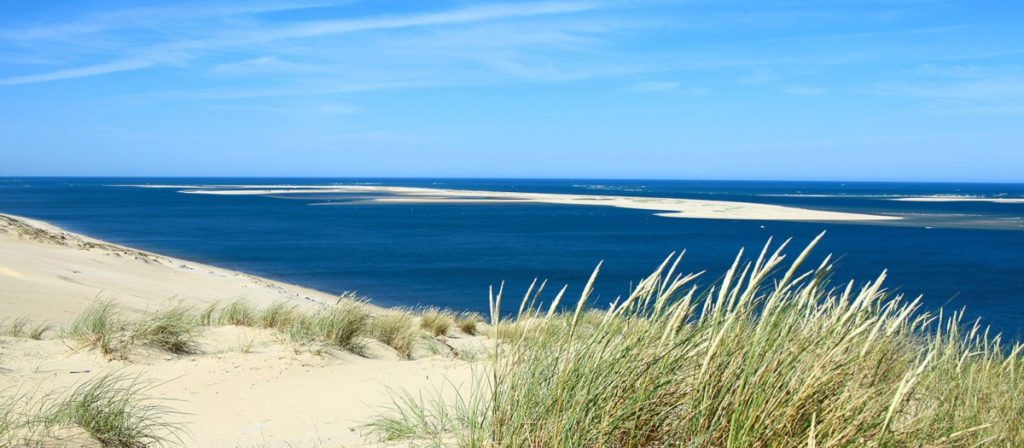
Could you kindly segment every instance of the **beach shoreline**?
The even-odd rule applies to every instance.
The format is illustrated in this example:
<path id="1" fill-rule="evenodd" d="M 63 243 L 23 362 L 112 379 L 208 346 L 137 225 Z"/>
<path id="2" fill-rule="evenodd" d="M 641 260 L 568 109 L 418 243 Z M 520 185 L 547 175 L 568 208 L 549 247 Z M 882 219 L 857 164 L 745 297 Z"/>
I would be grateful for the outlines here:
<path id="1" fill-rule="evenodd" d="M 179 309 L 195 314 L 211 308 L 223 313 L 237 302 L 254 315 L 275 307 L 311 317 L 351 299 L 234 271 L 139 250 L 72 233 L 42 221 L 0 213 L 0 373 L 0 391 L 39 399 L 62 396 L 86 383 L 106 378 L 138 383 L 155 402 L 174 411 L 166 417 L 178 427 L 182 446 L 258 446 L 262 448 L 301 446 L 383 446 L 367 434 L 363 426 L 391 404 L 394 389 L 428 393 L 442 388 L 465 392 L 472 382 L 474 371 L 467 357 L 484 347 L 488 338 L 452 328 L 441 335 L 423 334 L 408 354 L 362 335 L 358 351 L 336 346 L 307 347 L 292 340 L 285 330 L 256 322 L 247 324 L 219 320 L 197 327 L 195 352 L 175 353 L 144 345 L 133 346 L 126 356 L 114 356 L 72 335 L 73 321 L 96 304 L 114 303 L 124 320 L 153 318 L 156 312 Z M 67 428 L 76 438 L 45 446 L 101 446 L 80 428 Z M 370 317 L 400 312 L 356 302 Z M 411 312 L 404 314 L 421 331 Z M 30 337 L 33 328 L 45 329 Z"/>
<path id="2" fill-rule="evenodd" d="M 984 197 L 962 196 L 921 196 L 917 197 L 903 197 L 889 199 L 893 201 L 912 202 L 981 202 L 1007 204 L 1024 204 L 1024 198 L 992 198 Z"/>
<path id="3" fill-rule="evenodd" d="M 492 191 L 370 185 L 317 185 L 303 186 L 281 185 L 271 187 L 246 185 L 183 189 L 180 193 L 195 194 L 237 196 L 248 195 L 272 196 L 277 195 L 340 193 L 377 194 L 384 196 L 363 201 L 394 204 L 489 203 L 531 203 L 588 206 L 601 206 L 652 211 L 658 216 L 676 218 L 817 222 L 875 222 L 899 220 L 901 217 L 882 215 L 820 210 L 778 205 L 747 202 L 658 197 L 551 193 Z M 163 186 L 140 185 L 137 187 L 158 188 Z"/>
<path id="4" fill-rule="evenodd" d="M 267 306 L 280 301 L 305 306 L 333 303 L 337 299 L 336 295 L 228 269 L 176 258 L 111 243 L 65 230 L 43 221 L 7 214 L 0 215 L 0 314 L 56 323 L 66 322 L 100 298 L 116 300 L 130 309 L 144 311 L 175 301 L 180 301 L 198 306 L 244 298 L 255 306 Z"/>

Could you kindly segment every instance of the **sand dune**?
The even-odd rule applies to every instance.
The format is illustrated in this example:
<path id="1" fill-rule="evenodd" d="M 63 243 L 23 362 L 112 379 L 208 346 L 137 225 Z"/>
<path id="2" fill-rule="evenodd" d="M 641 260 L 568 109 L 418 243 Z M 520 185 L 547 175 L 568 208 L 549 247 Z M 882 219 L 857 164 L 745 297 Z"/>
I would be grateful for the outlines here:
<path id="1" fill-rule="evenodd" d="M 177 355 L 145 348 L 134 350 L 128 360 L 111 360 L 52 332 L 43 340 L 0 336 L 0 391 L 44 394 L 62 391 L 110 371 L 138 377 L 155 385 L 148 393 L 182 414 L 170 418 L 184 425 L 183 446 L 210 447 L 295 447 L 380 446 L 365 434 L 361 426 L 390 402 L 389 389 L 415 392 L 468 387 L 472 373 L 471 364 L 444 350 L 414 356 L 415 360 L 401 360 L 394 351 L 380 343 L 368 358 L 335 349 L 315 354 L 297 349 L 272 330 L 216 325 L 203 330 L 201 354 Z M 65 231 L 38 221 L 0 215 L 0 319 L 27 318 L 64 325 L 101 295 L 111 297 L 133 310 L 154 310 L 178 300 L 187 305 L 202 306 L 213 301 L 243 298 L 258 306 L 282 301 L 310 308 L 336 300 L 332 295 L 223 269 L 114 245 Z M 486 339 L 458 334 L 437 339 L 443 346 L 478 348 L 485 346 Z"/>
<path id="2" fill-rule="evenodd" d="M 114 299 L 130 308 L 144 310 L 163 305 L 172 298 L 179 298 L 191 303 L 200 304 L 244 298 L 258 305 L 267 305 L 281 300 L 299 304 L 332 302 L 336 297 L 329 294 L 229 270 L 155 254 L 112 244 L 68 232 L 39 221 L 0 214 L 0 314 L 61 323 L 73 317 L 100 296 Z"/>
<path id="3" fill-rule="evenodd" d="M 202 338 L 204 353 L 200 355 L 177 356 L 156 352 L 135 354 L 130 362 L 110 361 L 93 351 L 74 351 L 58 339 L 40 341 L 0 337 L 0 363 L 5 371 L 0 377 L 0 390 L 64 391 L 88 379 L 110 372 L 139 377 L 156 385 L 148 394 L 155 397 L 165 397 L 162 403 L 181 413 L 169 419 L 184 426 L 183 447 L 325 447 L 380 446 L 362 427 L 390 402 L 388 390 L 430 391 L 470 385 L 472 372 L 469 362 L 437 356 L 418 360 L 369 359 L 343 352 L 333 352 L 321 355 L 295 352 L 269 330 L 233 327 L 208 329 Z M 245 352 L 240 348 L 243 342 L 248 346 Z"/>

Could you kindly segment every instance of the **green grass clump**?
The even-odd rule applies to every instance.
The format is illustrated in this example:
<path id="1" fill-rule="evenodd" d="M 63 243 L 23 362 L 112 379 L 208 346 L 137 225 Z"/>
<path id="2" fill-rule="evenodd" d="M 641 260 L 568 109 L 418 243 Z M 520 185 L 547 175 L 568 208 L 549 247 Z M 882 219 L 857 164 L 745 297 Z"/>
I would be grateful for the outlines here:
<path id="1" fill-rule="evenodd" d="M 486 409 L 482 394 L 463 394 L 455 384 L 448 382 L 441 389 L 428 390 L 416 395 L 406 392 L 390 390 L 391 406 L 395 412 L 377 419 L 363 426 L 368 433 L 375 435 L 381 442 L 392 442 L 410 439 L 425 442 L 434 447 L 474 447 L 483 446 L 479 442 L 485 439 L 488 429 L 483 423 L 487 421 L 481 413 Z"/>
<path id="2" fill-rule="evenodd" d="M 79 342 L 84 346 L 95 348 L 105 355 L 119 357 L 125 357 L 130 345 L 122 311 L 112 300 L 102 300 L 90 306 L 72 322 L 70 326 L 64 330 L 63 336 Z"/>
<path id="3" fill-rule="evenodd" d="M 256 327 L 259 323 L 258 312 L 253 306 L 242 300 L 237 300 L 232 302 L 221 310 L 218 316 L 217 322 L 222 325 L 228 325 L 252 327 Z"/>
<path id="4" fill-rule="evenodd" d="M 297 320 L 301 317 L 301 314 L 296 306 L 284 303 L 276 303 L 269 307 L 259 311 L 257 319 L 259 327 L 282 330 L 288 328 Z"/>
<path id="5" fill-rule="evenodd" d="M 1000 337 L 960 323 L 961 314 L 932 316 L 917 309 L 919 301 L 891 295 L 882 288 L 885 275 L 865 284 L 828 285 L 832 267 L 828 257 L 815 269 L 800 271 L 813 243 L 785 268 L 781 247 L 773 251 L 767 246 L 753 262 L 738 257 L 732 268 L 712 286 L 701 290 L 692 285 L 697 276 L 675 274 L 679 259 L 670 259 L 607 310 L 590 310 L 587 305 L 597 271 L 572 311 L 561 314 L 556 303 L 544 308 L 529 303 L 513 322 L 500 320 L 500 292 L 492 300 L 492 328 L 509 333 L 497 346 L 485 379 L 474 388 L 473 406 L 447 406 L 445 413 L 437 411 L 441 398 L 396 401 L 395 412 L 382 418 L 379 435 L 424 440 L 458 440 L 458 446 L 525 447 L 721 447 L 830 446 L 921 447 L 1024 446 L 1024 345 L 1004 347 Z M 424 416 L 426 423 L 396 425 L 399 421 L 416 422 L 407 416 Z"/>
<path id="6" fill-rule="evenodd" d="M 362 302 L 343 300 L 334 305 L 310 315 L 302 315 L 292 323 L 288 330 L 288 336 L 291 341 L 301 344 L 319 344 L 329 347 L 335 347 L 360 353 L 362 348 L 358 342 L 357 337 L 364 335 L 369 327 L 370 314 Z"/>
<path id="7" fill-rule="evenodd" d="M 12 320 L 0 320 L 0 336 L 6 336 L 20 338 L 28 338 L 36 340 L 42 340 L 46 334 L 52 331 L 54 327 L 49 324 L 37 324 L 33 325 L 27 318 L 19 318 Z"/>
<path id="8" fill-rule="evenodd" d="M 136 448 L 165 445 L 174 442 L 179 430 L 176 425 L 167 421 L 166 417 L 174 413 L 170 409 L 149 399 L 144 395 L 150 386 L 136 378 L 110 374 L 93 379 L 79 386 L 66 398 L 48 410 L 45 420 L 48 427 L 54 427 L 66 424 L 74 424 L 84 429 L 105 447 Z"/>
<path id="9" fill-rule="evenodd" d="M 346 301 L 338 304 L 318 314 L 314 318 L 316 334 L 320 340 L 330 345 L 347 349 L 356 349 L 355 342 L 356 337 L 365 334 L 370 319 L 370 315 L 362 303 Z"/>
<path id="10" fill-rule="evenodd" d="M 116 359 L 126 359 L 132 348 L 136 346 L 148 346 L 176 354 L 194 354 L 200 351 L 198 339 L 200 331 L 199 318 L 190 308 L 177 306 L 150 314 L 131 318 L 127 317 L 122 309 L 112 301 L 99 301 L 82 312 L 63 333 L 63 337 L 78 341 L 82 346 L 98 349 L 101 353 Z"/>
<path id="11" fill-rule="evenodd" d="M 105 447 L 120 448 L 136 448 L 179 445 L 180 441 L 181 426 L 168 418 L 175 412 L 155 401 L 147 395 L 150 385 L 136 378 L 113 373 L 99 376 L 83 383 L 67 394 L 32 397 L 25 394 L 0 394 L 0 446 L 25 447 L 66 446 L 57 442 L 53 435 L 62 429 L 73 427 L 80 428 Z"/>
<path id="12" fill-rule="evenodd" d="M 445 336 L 455 325 L 456 321 L 455 317 L 451 312 L 432 307 L 424 310 L 420 313 L 420 326 L 430 334 L 434 336 Z"/>
<path id="13" fill-rule="evenodd" d="M 219 309 L 219 303 L 214 302 L 203 308 L 197 315 L 197 323 L 201 326 L 211 326 L 217 323 L 219 317 L 218 313 Z"/>
<path id="14" fill-rule="evenodd" d="M 142 318 L 135 322 L 129 330 L 131 334 L 130 338 L 137 343 L 149 346 L 175 354 L 194 354 L 200 352 L 200 345 L 198 339 L 201 331 L 198 318 L 191 309 L 181 306 L 176 306 Z"/>
<path id="15" fill-rule="evenodd" d="M 462 332 L 468 335 L 477 335 L 477 325 L 484 322 L 483 316 L 478 313 L 470 312 L 463 312 L 456 315 L 454 325 Z"/>
<path id="16" fill-rule="evenodd" d="M 368 337 L 394 348 L 401 356 L 406 358 L 410 356 L 413 344 L 421 337 L 421 332 L 416 324 L 414 316 L 404 311 L 389 311 L 372 316 L 367 324 L 366 333 Z"/>

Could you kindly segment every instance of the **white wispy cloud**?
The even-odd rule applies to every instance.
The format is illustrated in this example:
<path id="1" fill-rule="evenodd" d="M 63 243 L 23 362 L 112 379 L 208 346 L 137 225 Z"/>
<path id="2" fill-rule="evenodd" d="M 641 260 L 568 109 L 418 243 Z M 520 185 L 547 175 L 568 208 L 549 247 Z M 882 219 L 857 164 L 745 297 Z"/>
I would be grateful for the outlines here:
<path id="1" fill-rule="evenodd" d="M 318 67 L 314 65 L 289 61 L 273 56 L 262 56 L 234 62 L 214 65 L 211 70 L 213 73 L 229 75 L 261 73 L 278 73 L 285 72 L 289 73 L 306 72 L 313 72 L 318 71 Z"/>
<path id="2" fill-rule="evenodd" d="M 532 17 L 567 14 L 588 11 L 599 7 L 598 3 L 578 1 L 548 1 L 542 2 L 513 3 L 465 7 L 446 11 L 411 14 L 295 22 L 278 25 L 261 23 L 256 26 L 244 26 L 226 31 L 178 38 L 131 51 L 135 56 L 40 73 L 0 78 L 0 85 L 16 85 L 72 79 L 154 67 L 168 63 L 167 54 L 175 54 L 175 61 L 188 60 L 204 52 L 225 49 L 250 49 L 280 41 L 312 38 L 352 33 L 467 24 Z M 98 23 L 83 25 L 65 25 L 26 31 L 25 34 L 39 38 L 61 34 L 96 31 L 114 25 Z M 233 66 L 222 66 L 221 71 L 246 68 L 252 69 L 262 64 L 266 66 L 280 60 L 255 58 Z M 231 10 L 214 9 L 204 14 L 220 17 L 236 14 L 247 14 L 273 9 L 269 7 Z"/>
<path id="3" fill-rule="evenodd" d="M 24 42 L 43 40 L 63 40 L 80 37 L 84 35 L 124 29 L 135 29 L 166 26 L 170 23 L 203 21 L 202 20 L 256 15 L 273 12 L 306 9 L 326 6 L 336 3 L 320 2 L 247 2 L 243 4 L 228 4 L 183 2 L 175 6 L 167 7 L 143 7 L 117 10 L 91 14 L 78 20 L 26 27 L 9 27 L 0 31 L 0 40 Z"/>
<path id="4" fill-rule="evenodd" d="M 535 2 L 531 3 L 500 4 L 484 6 L 474 6 L 456 10 L 442 12 L 395 16 L 333 20 L 312 21 L 264 30 L 248 37 L 259 40 L 276 40 L 369 31 L 373 31 L 417 27 L 460 24 L 494 20 L 580 12 L 596 8 L 598 4 L 589 2 Z"/>
<path id="5" fill-rule="evenodd" d="M 154 66 L 156 61 L 145 59 L 130 59 L 104 63 L 69 69 L 53 71 L 39 74 L 4 78 L 0 79 L 0 86 L 8 86 L 37 83 L 70 79 L 93 76 L 148 68 Z"/>
<path id="6" fill-rule="evenodd" d="M 950 100 L 985 101 L 1019 100 L 1024 98 L 1024 78 L 1005 77 L 1007 78 L 992 78 L 942 83 L 934 83 L 926 85 L 907 85 L 887 87 L 883 90 L 893 93 L 904 94 L 927 99 Z"/>
<path id="7" fill-rule="evenodd" d="M 911 84 L 905 83 L 880 85 L 870 90 L 871 93 L 917 100 L 929 105 L 929 112 L 946 113 L 972 113 L 1006 115 L 1018 115 L 1024 112 L 1024 77 L 1011 75 L 984 77 L 976 75 L 980 73 L 992 74 L 993 69 L 980 70 L 954 71 L 956 75 L 952 77 L 944 76 L 937 79 L 924 80 Z"/>
<path id="8" fill-rule="evenodd" d="M 203 90 L 177 91 L 168 91 L 153 93 L 147 96 L 155 98 L 222 100 L 231 100 L 257 98 L 269 98 L 330 95 L 361 92 L 429 87 L 435 87 L 442 84 L 432 82 L 418 81 L 399 81 L 380 82 L 325 82 L 277 87 L 253 88 L 244 89 L 234 88 L 218 88 Z"/>

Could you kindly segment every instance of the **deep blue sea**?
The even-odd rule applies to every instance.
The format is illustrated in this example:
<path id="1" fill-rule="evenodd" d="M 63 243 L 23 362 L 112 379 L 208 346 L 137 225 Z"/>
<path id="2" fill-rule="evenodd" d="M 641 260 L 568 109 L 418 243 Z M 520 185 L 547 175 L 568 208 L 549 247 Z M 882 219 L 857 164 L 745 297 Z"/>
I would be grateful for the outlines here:
<path id="1" fill-rule="evenodd" d="M 835 280 L 870 280 L 888 268 L 890 289 L 914 296 L 923 295 L 925 310 L 967 308 L 967 313 L 1013 338 L 1024 336 L 1024 204 L 981 202 L 903 202 L 890 200 L 896 196 L 958 195 L 987 198 L 1024 198 L 1024 184 L 941 184 L 797 182 L 545 180 L 387 179 L 0 178 L 0 212 L 46 220 L 67 229 L 124 245 L 255 274 L 331 292 L 356 291 L 380 305 L 435 306 L 486 311 L 488 286 L 504 281 L 510 297 L 521 295 L 534 278 L 549 279 L 549 298 L 564 284 L 577 294 L 598 261 L 605 260 L 597 289 L 597 303 L 611 301 L 648 273 L 670 252 L 687 249 L 682 268 L 688 271 L 708 270 L 703 284 L 716 280 L 742 247 L 755 254 L 769 237 L 794 239 L 792 255 L 824 229 L 828 232 L 812 261 L 831 253 L 840 258 Z M 182 194 L 179 188 L 136 188 L 126 184 L 214 185 L 257 184 L 322 184 L 355 183 L 481 190 L 630 195 L 762 202 L 818 209 L 896 215 L 906 219 L 882 224 L 749 221 L 664 218 L 647 211 L 604 207 L 538 204 L 347 204 L 344 195 L 230 196 Z M 321 206 L 329 201 L 341 206 Z"/>

